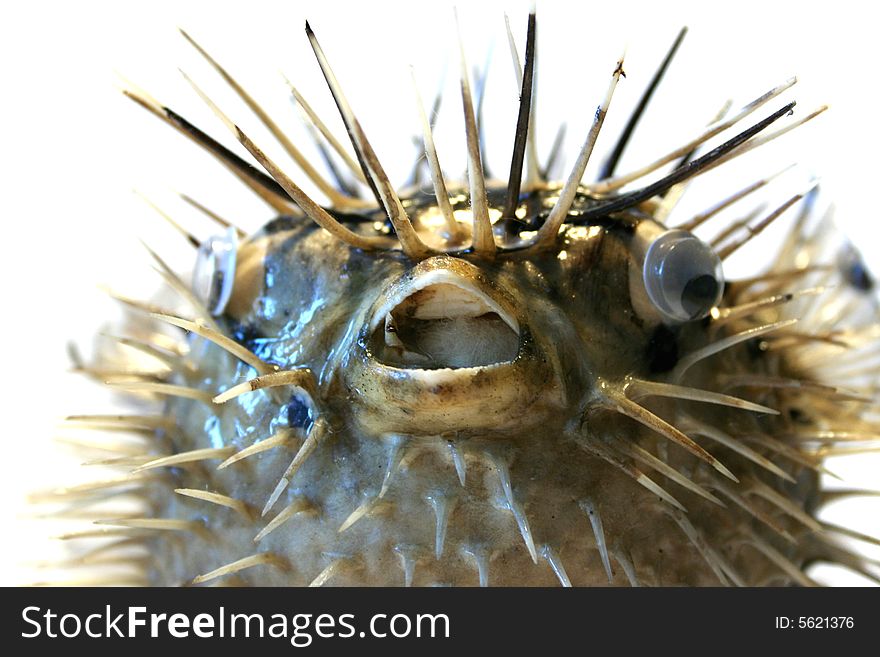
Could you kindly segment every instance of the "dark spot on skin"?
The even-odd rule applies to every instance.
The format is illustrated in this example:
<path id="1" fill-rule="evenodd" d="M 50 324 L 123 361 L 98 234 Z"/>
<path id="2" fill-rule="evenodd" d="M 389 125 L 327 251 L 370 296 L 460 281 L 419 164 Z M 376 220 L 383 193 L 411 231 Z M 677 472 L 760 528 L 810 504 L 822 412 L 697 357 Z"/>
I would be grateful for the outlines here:
<path id="1" fill-rule="evenodd" d="M 230 335 L 234 340 L 254 353 L 255 355 L 271 365 L 284 366 L 284 363 L 277 361 L 273 354 L 272 345 L 273 341 L 269 339 L 258 329 L 256 324 L 252 323 L 246 323 L 230 322 L 228 330 Z"/>
<path id="2" fill-rule="evenodd" d="M 302 400 L 298 394 L 294 394 L 288 403 L 286 411 L 287 411 L 288 426 L 292 428 L 298 428 L 307 429 L 307 425 L 311 424 L 312 419 L 310 406 L 306 402 Z"/>
<path id="3" fill-rule="evenodd" d="M 757 360 L 764 357 L 766 350 L 766 342 L 761 338 L 754 338 L 747 341 L 745 344 L 748 354 L 752 360 Z"/>
<path id="4" fill-rule="evenodd" d="M 796 407 L 788 408 L 788 415 L 791 421 L 798 424 L 810 424 L 811 422 L 809 415 L 802 410 Z"/>
<path id="5" fill-rule="evenodd" d="M 636 329 L 641 329 L 645 326 L 645 321 L 632 311 L 630 309 L 622 310 L 623 317 L 624 315 Z"/>
<path id="6" fill-rule="evenodd" d="M 232 327 L 231 328 L 232 337 L 239 343 L 250 348 L 250 345 L 254 343 L 257 340 L 264 337 L 255 324 L 249 323 L 251 324 L 238 324 Z"/>
<path id="7" fill-rule="evenodd" d="M 650 373 L 660 373 L 669 371 L 677 364 L 679 356 L 678 335 L 665 325 L 659 325 L 654 331 L 647 345 L 646 355 Z"/>

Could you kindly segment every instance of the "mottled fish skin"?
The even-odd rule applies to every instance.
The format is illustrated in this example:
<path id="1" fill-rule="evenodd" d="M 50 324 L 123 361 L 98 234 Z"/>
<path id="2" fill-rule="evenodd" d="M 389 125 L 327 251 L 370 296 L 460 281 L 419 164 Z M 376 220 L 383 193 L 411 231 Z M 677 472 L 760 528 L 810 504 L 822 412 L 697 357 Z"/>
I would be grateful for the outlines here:
<path id="1" fill-rule="evenodd" d="M 632 379 L 670 383 L 679 357 L 748 328 L 785 321 L 792 315 L 786 306 L 773 307 L 718 327 L 710 320 L 669 328 L 633 309 L 634 266 L 631 244 L 644 212 L 586 225 L 567 225 L 555 251 L 487 262 L 471 256 L 438 256 L 415 263 L 395 252 L 375 254 L 349 248 L 302 219 L 279 219 L 241 247 L 262 263 L 263 275 L 237 287 L 222 325 L 264 360 L 283 369 L 309 368 L 318 379 L 314 396 L 285 387 L 256 391 L 218 406 L 178 398 L 169 402 L 166 412 L 178 419 L 172 438 L 176 452 L 224 445 L 241 451 L 289 427 L 294 435 L 287 444 L 217 470 L 214 462 L 173 472 L 175 487 L 218 490 L 261 511 L 306 435 L 321 421 L 327 433 L 261 520 L 157 490 L 158 516 L 200 519 L 209 531 L 204 537 L 157 542 L 154 584 L 175 584 L 252 553 L 282 555 L 289 567 L 270 566 L 239 571 L 237 581 L 253 585 L 307 585 L 333 564 L 326 585 L 480 584 L 481 568 L 490 585 L 555 585 L 561 566 L 573 585 L 631 584 L 621 558 L 643 585 L 775 584 L 790 577 L 751 544 L 761 540 L 799 567 L 822 550 L 811 529 L 753 492 L 755 482 L 770 487 L 809 515 L 814 512 L 820 486 L 817 471 L 747 440 L 750 435 L 765 436 L 795 450 L 802 446 L 786 437 L 805 426 L 793 411 L 808 412 L 810 394 L 746 388 L 745 398 L 783 411 L 777 415 L 659 396 L 637 401 L 696 440 L 740 480 L 736 484 L 693 455 L 600 401 L 603 390 L 624 394 Z M 483 368 L 410 370 L 383 365 L 376 357 L 370 320 L 390 297 L 435 271 L 448 272 L 491 296 L 516 319 L 521 333 L 518 353 L 511 362 Z M 741 375 L 808 379 L 798 365 L 747 341 L 694 366 L 680 383 L 704 390 L 725 391 L 724 380 Z M 179 382 L 214 394 L 256 375 L 256 371 L 196 336 L 189 344 L 196 371 Z M 720 307 L 735 307 L 756 295 L 756 286 L 730 286 Z M 700 495 L 651 468 L 658 458 L 700 488 Z M 632 479 L 636 468 L 666 490 L 674 501 L 665 501 Z M 255 544 L 253 536 L 291 504 L 298 511 Z M 743 444 L 746 456 L 700 432 L 705 426 Z M 583 501 L 602 519 L 599 541 Z M 613 575 L 609 582 L 598 545 L 604 543 Z M 775 473 L 755 461 L 769 458 Z"/>

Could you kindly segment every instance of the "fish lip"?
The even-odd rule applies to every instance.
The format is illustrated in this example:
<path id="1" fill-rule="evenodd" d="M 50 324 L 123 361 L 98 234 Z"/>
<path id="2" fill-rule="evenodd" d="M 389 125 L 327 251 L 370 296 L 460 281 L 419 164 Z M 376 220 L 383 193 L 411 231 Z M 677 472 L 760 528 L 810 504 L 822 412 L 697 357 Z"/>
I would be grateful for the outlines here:
<path id="1" fill-rule="evenodd" d="M 367 329 L 370 333 L 376 330 L 379 324 L 384 321 L 385 316 L 399 306 L 405 301 L 419 291 L 438 284 L 445 284 L 452 285 L 469 293 L 484 303 L 494 312 L 519 336 L 521 335 L 520 324 L 514 315 L 503 307 L 497 300 L 466 278 L 448 269 L 434 269 L 418 275 L 409 281 L 408 285 L 402 285 L 397 288 L 372 316 Z"/>
<path id="2" fill-rule="evenodd" d="M 487 312 L 494 312 L 516 334 L 518 341 L 516 354 L 512 358 L 476 366 L 422 368 L 424 367 L 405 367 L 385 362 L 372 350 L 366 349 L 369 358 L 389 372 L 398 372 L 432 384 L 438 380 L 454 376 L 459 377 L 497 369 L 511 365 L 522 357 L 524 336 L 527 331 L 516 315 L 509 300 L 503 300 L 500 291 L 486 289 L 489 285 L 476 282 L 470 278 L 445 267 L 436 267 L 399 280 L 391 287 L 391 292 L 373 313 L 362 334 L 364 338 L 362 345 L 365 346 L 369 339 L 383 324 L 387 316 L 416 293 L 435 285 L 452 285 L 465 292 L 487 308 Z"/>

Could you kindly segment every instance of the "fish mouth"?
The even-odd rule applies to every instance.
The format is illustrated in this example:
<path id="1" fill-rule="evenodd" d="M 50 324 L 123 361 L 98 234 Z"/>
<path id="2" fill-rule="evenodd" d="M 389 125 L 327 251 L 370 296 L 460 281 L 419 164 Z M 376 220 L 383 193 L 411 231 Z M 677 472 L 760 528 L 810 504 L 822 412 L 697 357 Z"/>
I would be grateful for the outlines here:
<path id="1" fill-rule="evenodd" d="M 486 368 L 510 363 L 516 359 L 521 347 L 521 326 L 512 311 L 505 304 L 476 282 L 448 269 L 432 269 L 403 282 L 397 286 L 373 315 L 369 325 L 370 352 L 374 359 L 387 366 L 408 370 L 462 370 Z"/>
<path id="2" fill-rule="evenodd" d="M 443 255 L 423 260 L 391 284 L 373 304 L 344 374 L 346 385 L 358 410 L 352 415 L 360 427 L 371 434 L 441 435 L 447 432 L 483 432 L 502 433 L 541 421 L 547 401 L 557 392 L 549 362 L 524 321 L 525 314 L 502 276 L 493 281 L 492 274 L 463 259 Z"/>

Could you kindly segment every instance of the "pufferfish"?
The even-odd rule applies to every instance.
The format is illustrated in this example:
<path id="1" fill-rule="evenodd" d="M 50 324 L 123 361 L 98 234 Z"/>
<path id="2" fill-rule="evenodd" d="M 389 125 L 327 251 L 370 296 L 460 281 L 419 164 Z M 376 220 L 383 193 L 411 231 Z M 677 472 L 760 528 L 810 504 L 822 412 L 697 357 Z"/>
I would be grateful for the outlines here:
<path id="1" fill-rule="evenodd" d="M 462 52 L 461 96 L 468 156 L 467 181 L 445 177 L 431 136 L 436 112 L 422 112 L 424 153 L 409 186 L 399 191 L 390 180 L 308 23 L 305 31 L 345 127 L 352 150 L 345 148 L 292 86 L 334 182 L 310 163 L 238 81 L 184 32 L 184 36 L 257 116 L 331 203 L 318 205 L 196 86 L 192 85 L 262 168 L 251 165 L 172 110 L 137 89 L 125 95 L 211 153 L 276 211 L 278 216 L 251 236 L 190 199 L 222 227 L 217 236 L 201 241 L 177 226 L 198 250 L 190 285 L 153 254 L 164 279 L 192 307 L 190 317 L 120 296 L 132 311 L 131 334 L 117 339 L 125 347 L 81 367 L 123 392 L 158 403 L 158 413 L 73 416 L 69 424 L 132 433 L 104 463 L 122 469 L 118 478 L 47 492 L 48 499 L 79 511 L 94 508 L 97 526 L 66 537 L 102 540 L 73 559 L 77 566 L 123 568 L 113 581 L 156 585 L 401 586 L 813 585 L 805 569 L 814 562 L 834 562 L 880 582 L 871 565 L 842 539 L 875 539 L 817 519 L 823 503 L 862 490 L 823 490 L 824 456 L 857 448 L 877 435 L 870 384 L 877 373 L 861 364 L 876 344 L 878 319 L 873 280 L 852 246 L 829 252 L 831 222 L 813 222 L 814 186 L 724 227 L 710 244 L 695 236 L 695 229 L 769 184 L 776 176 L 765 176 L 677 226 L 665 220 L 693 178 L 806 122 L 822 110 L 788 121 L 794 102 L 766 109 L 795 82 L 790 79 L 734 112 L 725 111 L 688 143 L 630 174 L 616 174 L 617 162 L 687 30 L 677 37 L 593 184 L 582 180 L 625 65 L 617 61 L 569 175 L 553 182 L 535 158 L 531 110 L 535 75 L 536 17 L 531 13 L 523 61 L 512 48 L 521 91 L 508 178 L 495 179 L 486 173 L 479 117 Z M 798 215 L 769 266 L 748 279 L 726 280 L 722 264 L 781 215 Z M 154 367 L 137 369 L 118 356 L 134 349 Z M 703 145 L 736 125 L 739 132 L 709 151 Z M 114 516 L 107 506 L 124 499 L 129 511 Z M 170 339 L 169 324 L 184 332 Z"/>

